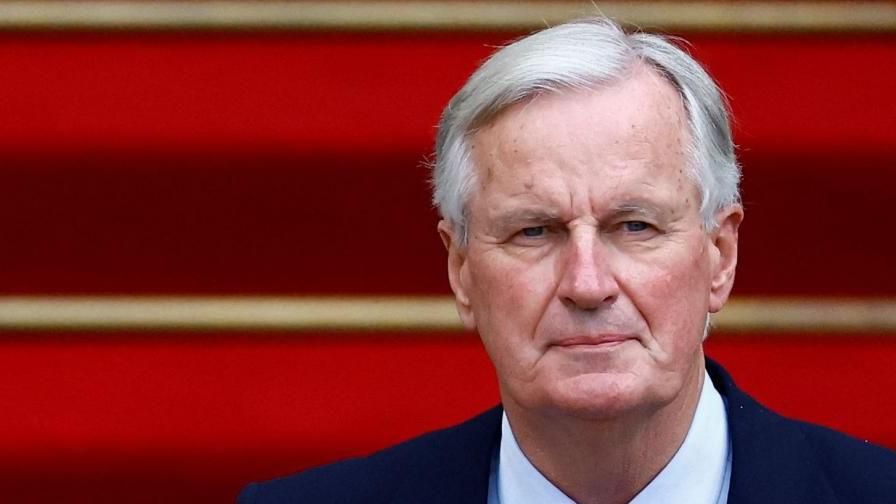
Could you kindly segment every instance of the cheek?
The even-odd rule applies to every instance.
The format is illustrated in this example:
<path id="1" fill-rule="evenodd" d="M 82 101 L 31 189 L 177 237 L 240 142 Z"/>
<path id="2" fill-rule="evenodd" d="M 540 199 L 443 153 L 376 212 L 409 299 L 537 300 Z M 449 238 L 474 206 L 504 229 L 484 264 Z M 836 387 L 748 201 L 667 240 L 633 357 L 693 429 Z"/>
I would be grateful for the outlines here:
<path id="1" fill-rule="evenodd" d="M 512 313 L 517 316 L 530 315 L 535 307 L 542 305 L 545 299 L 552 291 L 553 280 L 550 266 L 543 262 L 529 263 L 505 257 L 486 257 L 471 261 L 470 268 L 471 278 L 473 282 L 474 308 L 483 316 Z"/>
<path id="2" fill-rule="evenodd" d="M 643 265 L 632 279 L 628 290 L 635 304 L 643 316 L 660 351 L 671 358 L 682 353 L 691 352 L 695 346 L 701 344 L 709 303 L 709 277 L 705 251 L 702 247 L 693 247 L 689 253 L 685 252 L 673 255 L 666 255 L 662 261 Z"/>
<path id="3" fill-rule="evenodd" d="M 471 276 L 474 285 L 471 298 L 479 332 L 488 351 L 497 365 L 507 358 L 520 364 L 537 358 L 538 350 L 534 344 L 536 331 L 554 291 L 550 264 L 524 264 L 504 258 L 487 261 L 476 261 L 471 264 Z"/>

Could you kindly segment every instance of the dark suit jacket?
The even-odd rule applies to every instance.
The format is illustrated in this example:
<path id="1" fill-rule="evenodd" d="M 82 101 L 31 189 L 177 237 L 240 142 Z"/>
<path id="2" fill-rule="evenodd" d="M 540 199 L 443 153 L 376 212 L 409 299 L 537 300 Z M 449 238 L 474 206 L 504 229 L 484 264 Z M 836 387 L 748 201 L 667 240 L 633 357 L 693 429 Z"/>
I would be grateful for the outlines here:
<path id="1" fill-rule="evenodd" d="M 770 411 L 736 388 L 730 376 L 717 364 L 708 360 L 707 368 L 714 384 L 725 399 L 733 454 L 728 504 L 805 503 L 809 504 L 848 503 L 896 503 L 896 453 L 821 427 L 784 418 Z M 500 440 L 501 408 L 494 408 L 456 427 L 430 433 L 366 457 L 349 460 L 310 470 L 288 477 L 246 487 L 238 499 L 240 503 L 447 503 L 486 503 L 491 462 Z"/>

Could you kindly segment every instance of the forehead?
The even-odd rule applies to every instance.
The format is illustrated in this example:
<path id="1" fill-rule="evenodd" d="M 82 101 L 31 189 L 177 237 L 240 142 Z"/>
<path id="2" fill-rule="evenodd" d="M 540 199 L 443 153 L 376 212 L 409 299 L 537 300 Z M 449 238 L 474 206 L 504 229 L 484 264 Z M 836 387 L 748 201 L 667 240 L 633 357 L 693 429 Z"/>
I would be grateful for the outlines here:
<path id="1" fill-rule="evenodd" d="M 682 185 L 689 181 L 687 148 L 690 138 L 687 116 L 678 92 L 668 81 L 644 65 L 635 68 L 629 76 L 612 84 L 590 90 L 579 90 L 556 94 L 545 94 L 508 108 L 474 134 L 471 143 L 471 153 L 477 172 L 479 193 L 522 196 L 556 190 L 565 194 L 577 191 L 583 181 L 599 189 L 616 188 L 634 193 L 632 197 L 648 194 L 652 185 Z"/>

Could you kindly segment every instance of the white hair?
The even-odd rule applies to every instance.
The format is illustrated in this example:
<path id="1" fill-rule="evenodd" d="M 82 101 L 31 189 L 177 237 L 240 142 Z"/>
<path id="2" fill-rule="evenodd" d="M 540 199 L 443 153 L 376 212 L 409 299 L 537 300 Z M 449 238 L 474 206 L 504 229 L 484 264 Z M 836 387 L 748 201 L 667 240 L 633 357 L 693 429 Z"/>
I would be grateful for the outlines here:
<path id="1" fill-rule="evenodd" d="M 691 144 L 687 147 L 692 167 L 690 174 L 701 194 L 700 210 L 705 230 L 713 230 L 716 225 L 714 216 L 717 211 L 739 201 L 740 170 L 736 158 L 729 125 L 727 105 L 716 84 L 698 62 L 663 36 L 645 33 L 627 33 L 615 22 L 602 16 L 565 23 L 527 36 L 498 50 L 479 67 L 446 106 L 439 124 L 433 168 L 433 201 L 443 217 L 453 226 L 461 244 L 467 241 L 466 206 L 477 183 L 476 171 L 472 165 L 468 139 L 475 131 L 511 105 L 522 102 L 544 93 L 558 93 L 566 90 L 591 89 L 624 79 L 638 62 L 647 64 L 677 89 L 683 102 L 691 132 Z"/>

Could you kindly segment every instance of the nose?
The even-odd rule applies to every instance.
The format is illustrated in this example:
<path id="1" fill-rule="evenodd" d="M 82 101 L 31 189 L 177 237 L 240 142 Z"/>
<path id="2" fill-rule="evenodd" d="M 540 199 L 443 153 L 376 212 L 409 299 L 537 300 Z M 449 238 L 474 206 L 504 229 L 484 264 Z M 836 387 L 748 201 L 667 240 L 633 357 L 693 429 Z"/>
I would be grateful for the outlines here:
<path id="1" fill-rule="evenodd" d="M 590 227 L 573 229 L 568 240 L 557 294 L 565 305 L 584 310 L 595 310 L 613 301 L 619 295 L 619 286 L 613 272 L 610 252 L 600 239 L 596 230 Z"/>

